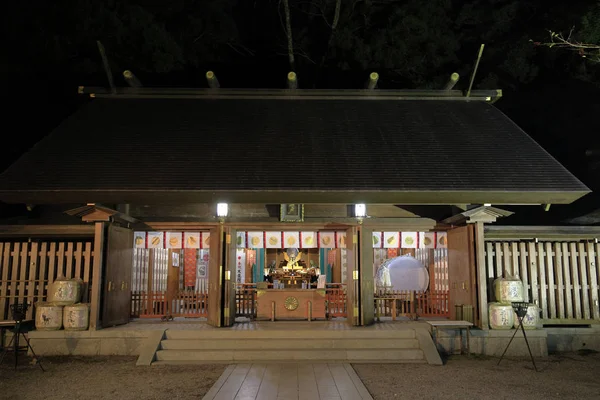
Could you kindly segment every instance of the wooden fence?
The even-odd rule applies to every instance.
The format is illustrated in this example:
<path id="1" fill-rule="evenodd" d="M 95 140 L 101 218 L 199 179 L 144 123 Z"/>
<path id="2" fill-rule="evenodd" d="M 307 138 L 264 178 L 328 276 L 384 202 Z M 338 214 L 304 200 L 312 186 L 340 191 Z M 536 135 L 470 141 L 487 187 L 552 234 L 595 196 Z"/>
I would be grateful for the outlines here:
<path id="1" fill-rule="evenodd" d="M 548 241 L 544 242 L 524 241 L 487 241 L 486 246 L 486 260 L 488 276 L 488 297 L 490 301 L 494 300 L 492 281 L 500 277 L 515 276 L 523 281 L 525 301 L 537 304 L 541 308 L 543 323 L 548 324 L 573 323 L 600 321 L 599 293 L 600 270 L 597 265 L 600 261 L 600 244 L 589 241 Z"/>
<path id="2" fill-rule="evenodd" d="M 90 283 L 92 278 L 93 252 L 93 238 L 68 241 L 49 241 L 45 240 L 21 241 L 8 241 L 0 242 L 0 320 L 7 320 L 11 318 L 9 308 L 11 304 L 27 302 L 30 306 L 27 312 L 27 318 L 33 318 L 33 306 L 36 302 L 45 301 L 47 297 L 48 283 L 52 283 L 57 277 L 78 278 L 84 281 L 82 302 L 87 302 L 90 297 Z"/>
<path id="3" fill-rule="evenodd" d="M 420 317 L 449 317 L 450 313 L 449 302 L 449 291 L 393 291 L 387 290 L 376 293 L 375 298 L 375 314 L 378 320 L 382 316 L 391 317 L 393 321 L 398 317 L 407 317 L 413 319 Z"/>

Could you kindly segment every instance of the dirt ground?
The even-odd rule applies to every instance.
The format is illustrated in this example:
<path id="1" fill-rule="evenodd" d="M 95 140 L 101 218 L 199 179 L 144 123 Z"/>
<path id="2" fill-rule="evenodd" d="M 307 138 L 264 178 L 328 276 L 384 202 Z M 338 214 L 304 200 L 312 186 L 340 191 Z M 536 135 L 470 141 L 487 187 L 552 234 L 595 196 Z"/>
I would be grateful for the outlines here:
<path id="1" fill-rule="evenodd" d="M 529 359 L 504 359 L 499 367 L 496 358 L 455 356 L 448 359 L 445 366 L 432 366 L 421 364 L 353 364 L 354 368 L 375 400 L 382 400 L 406 398 L 415 399 L 460 399 L 464 398 L 483 399 L 600 399 L 600 353 L 587 354 L 564 354 L 537 361 L 539 372 L 535 372 Z M 48 372 L 42 373 L 39 367 L 24 363 L 14 372 L 10 356 L 0 367 L 0 399 L 12 400 L 21 399 L 169 399 L 201 399 L 226 368 L 226 364 L 135 367 L 136 357 L 47 357 L 41 361 Z"/>
<path id="2" fill-rule="evenodd" d="M 498 358 L 456 356 L 449 358 L 444 366 L 432 366 L 421 364 L 354 364 L 354 368 L 375 400 L 400 399 L 509 399 L 600 399 L 600 354 L 563 354 L 536 361 L 539 372 L 534 371 L 531 359 L 505 359 L 497 366 Z"/>
<path id="3" fill-rule="evenodd" d="M 196 365 L 135 367 L 137 357 L 44 357 L 42 363 L 47 372 L 43 373 L 38 366 L 23 364 L 15 372 L 10 354 L 0 367 L 0 400 L 45 399 L 51 400 L 78 399 L 166 399 L 170 400 L 189 399 L 202 399 L 228 365 L 223 364 L 211 365 Z"/>

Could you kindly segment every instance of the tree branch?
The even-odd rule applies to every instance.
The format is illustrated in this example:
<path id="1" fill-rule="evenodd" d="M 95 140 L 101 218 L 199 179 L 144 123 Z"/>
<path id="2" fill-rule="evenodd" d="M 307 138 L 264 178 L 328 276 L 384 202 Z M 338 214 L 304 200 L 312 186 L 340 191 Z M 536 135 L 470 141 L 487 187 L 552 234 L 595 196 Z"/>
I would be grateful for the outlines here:
<path id="1" fill-rule="evenodd" d="M 600 63 L 600 44 L 583 43 L 572 39 L 574 28 L 572 28 L 566 38 L 562 33 L 558 33 L 553 31 L 549 31 L 550 35 L 550 42 L 532 42 L 536 46 L 542 46 L 550 48 L 556 47 L 573 51 L 579 54 L 581 57 L 586 58 L 595 63 Z"/>

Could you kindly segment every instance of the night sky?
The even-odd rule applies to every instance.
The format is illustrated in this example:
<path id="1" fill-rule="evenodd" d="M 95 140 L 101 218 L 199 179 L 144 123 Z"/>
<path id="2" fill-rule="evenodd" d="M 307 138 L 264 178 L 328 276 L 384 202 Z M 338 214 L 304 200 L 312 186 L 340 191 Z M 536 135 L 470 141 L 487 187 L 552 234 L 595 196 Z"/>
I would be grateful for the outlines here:
<path id="1" fill-rule="evenodd" d="M 474 85 L 478 89 L 503 89 L 504 96 L 496 105 L 593 190 L 600 190 L 600 136 L 597 122 L 600 111 L 600 66 L 572 51 L 535 45 L 549 41 L 549 30 L 568 33 L 573 26 L 573 40 L 600 44 L 600 3 L 596 1 L 498 0 L 390 0 L 340 1 L 338 14 L 336 0 L 288 0 L 294 50 L 294 66 L 289 65 L 284 0 L 131 0 L 127 1 L 67 0 L 44 2 L 23 0 L 5 3 L 3 12 L 2 81 L 4 132 L 0 166 L 2 170 L 88 100 L 76 94 L 78 86 L 108 86 L 96 42 L 100 40 L 105 47 L 117 86 L 127 86 L 121 74 L 126 69 L 132 70 L 145 86 L 207 87 L 204 75 L 207 70 L 215 71 L 223 88 L 284 88 L 287 71 L 294 70 L 298 75 L 300 88 L 362 88 L 369 72 L 376 71 L 380 74 L 379 89 L 442 88 L 452 72 L 460 72 L 461 78 L 455 89 L 466 90 L 480 44 L 486 45 Z"/>

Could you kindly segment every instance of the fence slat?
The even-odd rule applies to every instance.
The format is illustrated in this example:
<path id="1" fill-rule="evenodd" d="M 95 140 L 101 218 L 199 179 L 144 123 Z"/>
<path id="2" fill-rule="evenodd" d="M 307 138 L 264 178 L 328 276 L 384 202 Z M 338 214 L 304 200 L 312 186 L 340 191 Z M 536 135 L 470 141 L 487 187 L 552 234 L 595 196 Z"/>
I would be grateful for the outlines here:
<path id="1" fill-rule="evenodd" d="M 575 318 L 579 319 L 582 317 L 581 302 L 581 288 L 578 270 L 578 256 L 576 247 L 576 243 L 569 243 L 570 254 L 571 272 L 571 276 L 573 284 L 573 299 L 575 311 Z"/>
<path id="2" fill-rule="evenodd" d="M 597 273 L 596 255 L 594 249 L 594 244 L 590 242 L 587 243 L 588 265 L 588 273 L 590 280 L 590 303 L 592 314 L 592 319 L 600 319 L 600 312 L 598 304 L 599 300 L 599 291 Z"/>
<path id="3" fill-rule="evenodd" d="M 511 261 L 511 256 L 508 242 L 504 242 L 503 244 L 502 242 L 503 265 L 503 276 L 505 277 L 512 276 L 514 275 L 512 270 Z"/>
<path id="4" fill-rule="evenodd" d="M 546 269 L 547 288 L 547 295 L 548 295 L 547 299 L 549 307 L 548 316 L 550 318 L 557 318 L 556 303 L 556 291 L 554 275 L 554 269 L 553 258 L 554 254 L 552 250 L 552 243 L 546 241 L 545 246 L 546 260 L 545 260 L 547 271 Z"/>
<path id="5" fill-rule="evenodd" d="M 565 278 L 565 284 L 566 306 L 565 304 L 566 312 L 566 317 L 570 319 L 574 318 L 574 310 L 572 297 L 573 295 L 573 285 L 571 279 L 570 256 L 570 252 L 568 243 L 562 243 L 563 267 L 563 271 Z"/>
<path id="6" fill-rule="evenodd" d="M 38 247 L 39 245 L 36 241 L 31 244 L 31 249 L 29 255 L 29 274 L 26 291 L 27 297 L 27 303 L 30 303 L 31 305 L 27 310 L 26 318 L 31 319 L 33 315 L 33 306 L 35 302 L 36 285 L 36 281 L 38 262 L 39 251 Z"/>
<path id="7" fill-rule="evenodd" d="M 511 248 L 510 250 L 512 258 L 512 275 L 520 279 L 519 258 L 518 245 L 516 241 L 511 243 Z"/>
<path id="8" fill-rule="evenodd" d="M 45 300 L 44 299 L 45 290 L 48 260 L 48 245 L 46 242 L 42 242 L 40 247 L 39 260 L 40 260 L 39 265 L 39 273 L 37 293 L 36 300 L 37 302 Z"/>
<path id="9" fill-rule="evenodd" d="M 501 244 L 500 242 L 496 242 L 495 241 L 494 246 L 496 265 L 496 273 L 495 278 L 499 278 L 504 276 L 504 274 L 503 267 L 504 269 L 503 260 L 503 256 L 501 248 Z"/>
<path id="10" fill-rule="evenodd" d="M 544 319 L 548 319 L 549 312 L 548 307 L 547 296 L 547 292 L 548 288 L 546 280 L 546 271 L 544 253 L 543 243 L 537 243 L 536 248 L 537 253 L 538 257 L 538 279 L 540 294 L 540 306 L 542 309 L 542 315 Z"/>
<path id="11" fill-rule="evenodd" d="M 581 287 L 583 319 L 590 319 L 590 316 L 589 289 L 587 273 L 588 268 L 587 263 L 587 256 L 584 243 L 578 243 L 579 263 L 579 267 Z"/>
<path id="12" fill-rule="evenodd" d="M 50 248 L 48 254 L 49 261 L 48 276 L 47 287 L 46 291 L 50 289 L 50 284 L 53 283 L 55 278 L 56 262 L 57 245 L 54 241 L 50 244 Z"/>
<path id="13" fill-rule="evenodd" d="M 57 256 L 57 278 L 60 277 L 65 277 L 70 278 L 66 276 L 65 265 L 65 243 L 63 242 L 59 242 Z"/>
<path id="14" fill-rule="evenodd" d="M 85 245 L 85 250 L 83 254 L 84 262 L 84 273 L 82 278 L 84 283 L 83 286 L 82 302 L 89 302 L 89 292 L 91 277 L 92 253 L 92 242 L 87 241 Z"/>
<path id="15" fill-rule="evenodd" d="M 73 263 L 74 253 L 73 244 L 74 243 L 70 242 L 67 244 L 67 248 L 65 252 L 65 259 L 66 269 L 65 276 L 69 279 L 76 278 L 75 274 L 73 270 Z"/>
<path id="16" fill-rule="evenodd" d="M 539 306 L 539 293 L 537 273 L 537 254 L 535 246 L 535 243 L 531 242 L 528 245 L 528 255 L 530 270 L 529 269 L 530 274 L 531 288 L 532 296 L 531 301 Z"/>
<path id="17" fill-rule="evenodd" d="M 529 284 L 528 271 L 527 255 L 526 244 L 523 242 L 519 242 L 519 257 L 520 273 L 520 277 L 522 281 L 524 289 L 524 301 L 529 303 L 530 296 L 529 294 L 531 289 Z"/>
<path id="18" fill-rule="evenodd" d="M 12 259 L 11 264 L 12 268 L 10 276 L 11 282 L 10 288 L 10 292 L 9 305 L 14 303 L 17 298 L 18 300 L 17 288 L 19 277 L 18 273 L 19 269 L 19 264 L 21 248 L 21 243 L 15 243 L 12 253 Z M 9 318 L 10 316 L 10 310 L 9 312 Z"/>
<path id="19" fill-rule="evenodd" d="M 81 242 L 77 242 L 75 248 L 74 255 L 75 261 L 75 266 L 73 276 L 73 278 L 83 279 L 81 267 L 82 266 L 83 248 L 83 243 Z"/>
<path id="20" fill-rule="evenodd" d="M 0 286 L 0 320 L 4 320 L 8 318 L 6 306 L 7 306 L 8 294 L 8 274 L 10 266 L 10 258 L 11 242 L 4 242 L 6 243 L 1 243 L 2 247 L 2 270 Z"/>
<path id="21" fill-rule="evenodd" d="M 557 306 L 558 318 L 563 319 L 565 318 L 565 287 L 563 277 L 563 270 L 561 244 L 557 242 L 553 243 L 554 253 L 554 258 L 555 262 L 554 269 L 557 280 L 557 300 L 558 298 Z"/>

